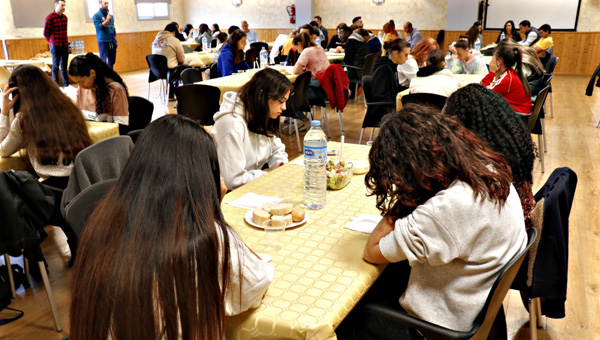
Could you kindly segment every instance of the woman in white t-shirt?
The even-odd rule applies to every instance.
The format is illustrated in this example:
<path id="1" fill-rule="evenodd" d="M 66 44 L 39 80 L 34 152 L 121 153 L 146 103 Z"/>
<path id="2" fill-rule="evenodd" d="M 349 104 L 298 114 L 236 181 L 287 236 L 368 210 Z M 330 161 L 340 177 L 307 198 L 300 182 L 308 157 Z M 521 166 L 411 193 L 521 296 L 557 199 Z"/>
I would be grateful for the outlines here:
<path id="1" fill-rule="evenodd" d="M 225 221 L 220 208 L 220 200 L 226 190 L 220 180 L 219 166 L 216 149 L 210 135 L 196 122 L 179 115 L 167 115 L 151 123 L 140 136 L 118 182 L 99 203 L 86 225 L 80 239 L 80 250 L 75 262 L 72 285 L 70 323 L 71 339 L 102 340 L 225 339 L 225 317 L 258 307 L 274 275 L 274 268 L 251 251 Z"/>

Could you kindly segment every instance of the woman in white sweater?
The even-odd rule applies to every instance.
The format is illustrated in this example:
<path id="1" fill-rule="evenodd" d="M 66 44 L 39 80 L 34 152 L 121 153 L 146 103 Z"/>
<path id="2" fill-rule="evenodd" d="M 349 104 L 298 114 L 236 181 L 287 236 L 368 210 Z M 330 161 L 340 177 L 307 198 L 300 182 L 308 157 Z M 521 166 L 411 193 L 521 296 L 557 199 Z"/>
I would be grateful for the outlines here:
<path id="1" fill-rule="evenodd" d="M 288 156 L 285 150 L 285 146 L 279 138 L 279 117 L 286 108 L 286 103 L 292 89 L 292 83 L 282 74 L 276 70 L 268 68 L 256 73 L 249 82 L 244 85 L 239 93 L 229 92 L 224 94 L 220 110 L 214 116 L 215 123 L 211 132 L 216 144 L 219 157 L 219 163 L 223 177 L 228 188 L 233 189 L 247 183 L 288 162 Z"/>
<path id="2" fill-rule="evenodd" d="M 369 154 L 371 169 L 364 178 L 371 195 L 376 196 L 377 206 L 384 216 L 370 236 L 364 250 L 364 259 L 371 263 L 408 262 L 410 269 L 402 273 L 394 273 L 397 280 L 390 282 L 385 275 L 399 267 L 390 266 L 364 299 L 388 304 L 419 318 L 458 331 L 469 331 L 503 266 L 526 247 L 527 241 L 520 200 L 511 182 L 511 170 L 502 158 L 456 120 L 437 112 L 432 108 L 411 104 L 395 114 L 387 115 Z M 360 306 L 349 319 L 357 339 L 370 339 L 380 332 L 388 332 L 400 339 L 419 338 L 413 331 L 361 311 Z M 403 292 L 398 288 L 407 280 L 406 288 Z"/>

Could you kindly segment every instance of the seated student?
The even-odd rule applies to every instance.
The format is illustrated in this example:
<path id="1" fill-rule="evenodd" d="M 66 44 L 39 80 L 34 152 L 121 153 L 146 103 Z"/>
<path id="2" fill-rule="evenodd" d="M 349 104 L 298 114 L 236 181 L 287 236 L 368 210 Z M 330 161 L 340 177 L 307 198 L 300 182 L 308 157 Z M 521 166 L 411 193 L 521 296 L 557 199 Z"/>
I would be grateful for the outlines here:
<path id="1" fill-rule="evenodd" d="M 225 317 L 258 307 L 275 274 L 273 266 L 263 261 L 248 248 L 223 217 L 220 206 L 223 189 L 219 179 L 219 164 L 214 142 L 200 124 L 180 115 L 166 115 L 151 123 L 141 134 L 117 183 L 98 204 L 83 230 L 80 241 L 80 249 L 73 271 L 71 296 L 70 337 L 74 339 L 225 339 Z"/>
<path id="2" fill-rule="evenodd" d="M 362 35 L 357 32 L 361 30 L 366 33 L 364 29 L 357 29 L 354 33 L 350 34 L 346 41 L 344 49 L 345 49 L 343 64 L 355 67 L 356 68 L 347 68 L 347 75 L 350 80 L 362 79 L 362 67 L 363 69 L 366 55 L 369 54 L 369 49 Z M 354 91 L 355 87 L 351 86 L 350 88 L 352 92 L 349 97 L 353 99 L 355 95 Z"/>
<path id="3" fill-rule="evenodd" d="M 219 32 L 215 37 L 217 40 L 217 44 L 214 50 L 213 49 L 213 54 L 215 54 L 219 55 L 223 46 L 227 40 L 228 37 L 227 34 L 223 33 L 224 32 Z"/>
<path id="4" fill-rule="evenodd" d="M 345 45 L 345 41 L 347 37 L 353 32 L 345 23 L 341 23 L 336 27 L 337 34 L 332 37 L 327 46 L 327 50 L 334 49 L 339 52 L 343 51 Z"/>
<path id="5" fill-rule="evenodd" d="M 325 52 L 321 47 L 314 44 L 306 33 L 298 33 L 293 40 L 293 47 L 301 54 L 294 66 L 293 73 L 296 74 L 300 74 L 306 71 L 311 71 L 311 80 L 316 80 L 316 75 L 321 72 L 324 72 L 330 64 L 328 60 Z M 316 84 L 318 85 L 318 80 Z"/>
<path id="6" fill-rule="evenodd" d="M 292 42 L 293 38 L 297 33 L 297 31 L 295 29 L 291 31 L 287 38 L 284 42 L 281 51 L 281 55 L 285 55 L 287 56 L 289 52 L 292 47 Z"/>
<path id="7" fill-rule="evenodd" d="M 545 68 L 540 59 L 533 48 L 519 45 L 515 42 L 513 42 L 514 45 L 520 47 L 522 52 L 523 73 L 527 80 L 529 84 L 532 97 L 533 96 L 537 96 L 542 89 L 545 85 L 544 78 Z"/>
<path id="8" fill-rule="evenodd" d="M 439 47 L 436 40 L 430 37 L 421 40 L 411 51 L 411 55 L 413 59 L 417 62 L 418 67 L 426 66 L 426 63 L 429 52 L 435 49 L 438 49 Z"/>
<path id="9" fill-rule="evenodd" d="M 459 35 L 459 40 L 457 41 L 455 41 L 448 45 L 448 49 L 452 54 L 453 60 L 456 60 L 457 58 L 457 52 L 455 46 L 458 41 L 463 41 L 468 42 L 468 36 L 466 35 Z M 475 54 L 474 52 L 473 54 Z"/>
<path id="10" fill-rule="evenodd" d="M 221 33 L 219 25 L 216 23 L 215 23 L 211 26 L 210 30 L 212 35 L 216 37 L 219 33 Z"/>
<path id="11" fill-rule="evenodd" d="M 484 60 L 480 55 L 474 55 L 469 48 L 467 42 L 463 41 L 458 41 L 454 46 L 457 52 L 457 59 L 454 63 L 452 70 L 452 73 L 457 74 L 486 74 L 488 70 Z"/>
<path id="12" fill-rule="evenodd" d="M 121 77 L 104 63 L 98 56 L 92 53 L 86 53 L 88 54 L 76 56 L 71 62 L 68 71 L 72 84 L 78 84 L 76 103 L 80 109 L 86 111 L 88 118 L 92 120 L 118 123 L 124 125 L 129 125 L 128 89 Z M 177 39 L 172 36 L 174 40 L 180 43 Z"/>
<path id="13" fill-rule="evenodd" d="M 185 58 L 185 53 L 182 44 L 175 36 L 176 28 L 173 24 L 170 24 L 165 27 L 164 31 L 159 32 L 151 45 L 153 54 L 164 55 L 167 59 L 167 66 L 172 72 L 171 78 L 177 77 L 189 66 L 183 65 Z M 169 86 L 169 99 L 174 101 L 175 95 L 175 88 L 176 84 L 170 81 Z"/>
<path id="14" fill-rule="evenodd" d="M 238 92 L 225 92 L 219 112 L 214 115 L 215 123 L 211 132 L 217 147 L 221 172 L 227 187 L 233 189 L 245 184 L 288 162 L 288 156 L 285 150 L 285 146 L 278 137 L 279 131 L 279 117 L 284 110 L 292 88 L 292 83 L 282 74 L 273 68 L 267 68 L 257 72 Z"/>
<path id="15" fill-rule="evenodd" d="M 85 120 L 80 110 L 72 100 L 64 94 L 53 80 L 38 67 L 31 65 L 20 65 L 13 70 L 8 79 L 8 84 L 2 90 L 2 105 L 0 117 L 0 157 L 8 157 L 23 148 L 27 151 L 20 156 L 27 157 L 35 173 L 45 184 L 62 189 L 66 188 L 76 155 L 92 143 Z M 66 237 L 73 258 L 77 247 L 77 237 L 73 230 L 65 224 L 60 215 L 60 203 L 62 195 L 61 191 L 55 191 L 57 196 L 54 214 L 51 218 L 50 222 L 61 227 Z M 11 108 L 15 116 L 11 123 L 9 115 Z M 103 63 L 106 69 L 111 70 Z"/>
<path id="16" fill-rule="evenodd" d="M 520 32 L 525 36 L 525 39 L 518 42 L 520 44 L 526 46 L 533 46 L 537 41 L 541 39 L 540 31 L 536 28 L 531 26 L 530 22 L 527 20 L 523 20 L 519 25 Z"/>
<path id="17" fill-rule="evenodd" d="M 501 155 L 493 151 L 473 133 L 465 128 L 455 119 L 442 114 L 429 107 L 412 104 L 385 118 L 369 154 L 371 167 L 364 180 L 371 195 L 375 197 L 383 218 L 372 232 L 366 244 L 363 257 L 368 262 L 376 264 L 390 263 L 382 275 L 336 332 L 340 340 L 348 339 L 339 335 L 350 327 L 355 339 L 374 339 L 383 334 L 400 339 L 424 339 L 416 331 L 366 312 L 361 308 L 364 304 L 373 301 L 395 307 L 415 317 L 450 329 L 464 332 L 470 330 L 502 268 L 526 247 L 528 241 L 518 194 L 511 183 L 511 171 Z"/>
<path id="18" fill-rule="evenodd" d="M 182 32 L 183 37 L 187 40 L 192 38 L 192 35 L 194 31 L 193 25 L 188 23 L 184 28 Z"/>
<path id="19" fill-rule="evenodd" d="M 523 72 L 522 63 L 522 53 L 520 48 L 514 46 L 506 39 L 498 44 L 496 51 L 490 63 L 490 72 L 482 79 L 481 84 L 498 93 L 511 105 L 517 114 L 522 115 L 524 120 L 531 114 L 533 107 L 529 85 Z"/>
<path id="20" fill-rule="evenodd" d="M 202 23 L 199 27 L 199 36 L 195 38 L 196 43 L 202 43 L 202 39 L 206 37 L 208 45 L 209 47 L 214 39 L 215 39 L 211 31 L 206 23 Z"/>
<path id="21" fill-rule="evenodd" d="M 539 29 L 541 39 L 539 40 L 532 46 L 537 53 L 540 58 L 544 57 L 548 49 L 553 46 L 553 39 L 551 36 L 551 27 L 547 24 L 543 24 Z"/>
<path id="22" fill-rule="evenodd" d="M 519 196 L 521 203 L 526 225 L 530 224 L 530 215 L 536 204 L 532 190 L 532 174 L 535 157 L 535 152 L 528 126 L 524 125 L 520 117 L 516 116 L 510 105 L 497 94 L 478 84 L 470 84 L 453 93 L 448 99 L 444 111 L 446 115 L 458 117 L 463 126 L 470 130 L 489 145 L 491 149 L 502 155 L 512 170 L 512 182 Z"/>
<path id="23" fill-rule="evenodd" d="M 363 38 L 367 45 L 370 54 L 371 53 L 375 53 L 382 52 L 382 44 L 378 38 L 374 36 L 369 34 L 367 30 L 362 29 L 358 29 L 357 32 Z"/>
<path id="24" fill-rule="evenodd" d="M 410 81 L 415 77 L 417 72 L 418 72 L 419 66 L 418 62 L 414 58 L 412 55 L 409 55 L 407 60 L 403 64 L 399 64 L 397 67 L 398 75 L 398 79 L 399 83 L 403 89 L 407 89 L 410 85 Z"/>
<path id="25" fill-rule="evenodd" d="M 398 93 L 407 88 L 401 86 L 398 81 L 397 66 L 405 63 L 408 58 L 410 50 L 410 45 L 405 40 L 397 39 L 393 41 L 385 43 L 387 53 L 376 61 L 374 65 L 372 79 L 372 96 L 374 101 L 379 102 L 395 102 Z"/>
<path id="26" fill-rule="evenodd" d="M 499 34 L 495 44 L 497 44 L 500 42 L 503 32 L 505 36 L 504 38 L 507 38 L 515 40 L 517 42 L 521 41 L 521 37 L 519 32 L 516 28 L 514 23 L 512 20 L 508 20 L 505 24 L 504 27 Z"/>
<path id="27" fill-rule="evenodd" d="M 217 72 L 219 77 L 227 76 L 238 72 L 238 70 L 247 70 L 249 67 L 244 58 L 244 48 L 246 45 L 246 34 L 241 30 L 237 29 L 230 34 L 226 42 L 221 49 L 221 52 L 218 58 L 217 65 Z"/>
<path id="28" fill-rule="evenodd" d="M 413 78 L 410 83 L 410 93 L 424 93 L 435 94 L 447 97 L 451 95 L 458 87 L 458 83 L 450 70 L 445 69 L 445 56 L 442 50 L 438 49 L 433 49 L 428 55 L 426 64 L 427 66 L 420 68 L 417 73 L 417 77 Z"/>
<path id="29" fill-rule="evenodd" d="M 272 46 L 271 50 L 269 53 L 269 60 L 271 64 L 275 64 L 275 58 L 281 55 L 284 55 L 280 52 L 282 52 L 284 43 L 288 40 L 289 36 L 284 34 L 279 34 Z M 293 35 L 292 38 L 293 40 Z"/>

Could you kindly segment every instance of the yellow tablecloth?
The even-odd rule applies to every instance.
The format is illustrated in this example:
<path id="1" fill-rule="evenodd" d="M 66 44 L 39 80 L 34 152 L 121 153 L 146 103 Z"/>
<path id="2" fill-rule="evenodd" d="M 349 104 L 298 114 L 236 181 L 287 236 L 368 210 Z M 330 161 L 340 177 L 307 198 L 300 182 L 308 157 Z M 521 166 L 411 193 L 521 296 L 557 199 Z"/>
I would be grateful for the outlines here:
<path id="1" fill-rule="evenodd" d="M 6 68 L 7 72 L 9 67 L 10 68 L 14 68 L 20 65 L 24 64 L 28 64 L 33 65 L 40 68 L 46 72 L 50 71 L 50 67 L 43 61 L 45 60 L 0 60 L 0 67 Z M 50 65 L 52 64 L 51 59 L 50 57 Z"/>
<path id="2" fill-rule="evenodd" d="M 183 42 L 182 41 L 182 46 L 187 47 L 185 46 L 190 47 L 194 49 L 199 46 L 201 46 L 201 43 L 194 42 L 196 41 L 192 39 L 191 40 L 187 40 Z"/>
<path id="3" fill-rule="evenodd" d="M 458 88 L 461 88 L 469 84 L 474 83 L 479 83 L 485 76 L 485 74 L 453 74 L 454 78 L 458 81 Z M 401 101 L 402 97 L 409 94 L 409 89 L 405 89 L 407 90 L 402 91 L 397 94 L 397 101 L 396 99 L 397 106 L 397 110 L 400 110 L 402 107 L 402 103 Z"/>
<path id="4" fill-rule="evenodd" d="M 118 124 L 116 123 L 99 122 L 87 121 L 88 131 L 93 142 L 95 143 L 108 138 L 119 135 L 119 131 Z M 27 170 L 26 164 L 19 155 L 19 151 L 9 157 L 0 157 L 0 171 L 6 171 L 11 169 L 20 170 Z"/>
<path id="5" fill-rule="evenodd" d="M 364 175 L 355 175 L 348 186 L 338 191 L 328 191 L 326 207 L 321 210 L 306 210 L 310 217 L 304 225 L 286 230 L 280 239 L 284 243 L 281 250 L 273 251 L 266 247 L 264 231 L 250 226 L 243 219 L 247 210 L 222 204 L 225 218 L 247 245 L 256 252 L 270 254 L 273 258 L 270 263 L 276 268 L 275 277 L 259 307 L 227 320 L 227 338 L 243 340 L 262 339 L 336 339 L 334 331 L 375 281 L 385 267 L 368 264 L 362 258 L 363 250 L 369 235 L 344 228 L 350 217 L 365 213 L 378 215 L 374 197 L 367 197 L 364 182 Z M 274 196 L 274 182 L 284 181 L 292 184 L 293 204 L 301 204 L 303 195 L 303 166 L 287 164 L 237 189 L 225 196 L 224 202 L 230 202 L 249 192 L 265 195 Z M 345 143 L 343 155 L 347 159 L 367 160 L 369 146 Z M 339 150 L 340 143 L 330 141 L 327 148 Z"/>
<path id="6" fill-rule="evenodd" d="M 247 83 L 254 73 L 258 72 L 258 70 L 251 69 L 244 73 L 239 73 L 233 74 L 229 76 L 211 79 L 200 82 L 197 84 L 208 85 L 218 87 L 221 91 L 221 101 L 225 92 L 232 91 L 237 92 L 243 85 Z M 293 84 L 298 76 L 293 74 L 293 67 L 283 66 L 269 66 L 272 68 L 279 70 L 285 69 L 287 72 L 286 76 Z"/>
<path id="7" fill-rule="evenodd" d="M 51 71 L 52 63 L 53 65 L 52 58 L 53 57 L 37 58 L 35 57 L 27 61 L 29 63 L 41 62 L 45 65 L 46 65 L 48 69 L 47 70 L 48 72 Z M 68 60 L 68 64 L 69 66 L 73 58 L 74 58 L 79 55 L 84 55 L 82 54 L 69 54 Z M 99 56 L 99 53 L 93 53 L 98 56 Z M 43 69 L 41 66 L 37 66 L 39 67 Z M 37 63 L 36 66 L 38 65 Z"/>
<path id="8" fill-rule="evenodd" d="M 214 56 L 212 53 L 186 53 L 185 55 L 185 59 L 184 64 L 189 66 L 196 67 L 201 67 L 210 65 L 212 63 Z"/>
<path id="9" fill-rule="evenodd" d="M 344 59 L 345 53 L 338 53 L 326 52 L 327 57 L 330 63 L 342 62 Z"/>

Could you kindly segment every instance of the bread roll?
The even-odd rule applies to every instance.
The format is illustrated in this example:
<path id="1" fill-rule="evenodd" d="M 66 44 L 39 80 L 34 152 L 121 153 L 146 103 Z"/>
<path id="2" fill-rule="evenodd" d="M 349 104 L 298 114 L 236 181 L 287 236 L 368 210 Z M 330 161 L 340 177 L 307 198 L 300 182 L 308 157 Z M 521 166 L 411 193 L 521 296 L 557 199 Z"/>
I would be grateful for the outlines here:
<path id="1" fill-rule="evenodd" d="M 270 213 L 273 215 L 286 215 L 291 213 L 293 208 L 293 205 L 288 203 L 282 203 L 276 205 L 272 207 Z"/>
<path id="2" fill-rule="evenodd" d="M 286 217 L 281 215 L 273 215 L 271 218 L 271 226 L 274 227 L 286 226 L 288 225 Z M 289 225 L 291 225 L 291 215 L 289 215 L 289 221 L 290 221 Z"/>
<path id="3" fill-rule="evenodd" d="M 259 226 L 263 226 L 263 223 L 268 220 L 271 219 L 271 215 L 266 211 L 262 209 L 258 208 L 257 208 L 253 210 L 253 216 L 252 221 Z"/>
<path id="4" fill-rule="evenodd" d="M 271 209 L 273 208 L 274 204 L 269 202 L 267 202 L 262 205 L 262 209 L 267 212 L 271 213 Z"/>
<path id="5" fill-rule="evenodd" d="M 303 220 L 305 216 L 305 211 L 301 206 L 297 206 L 295 207 L 294 207 L 291 214 L 293 222 L 299 222 Z"/>

